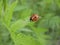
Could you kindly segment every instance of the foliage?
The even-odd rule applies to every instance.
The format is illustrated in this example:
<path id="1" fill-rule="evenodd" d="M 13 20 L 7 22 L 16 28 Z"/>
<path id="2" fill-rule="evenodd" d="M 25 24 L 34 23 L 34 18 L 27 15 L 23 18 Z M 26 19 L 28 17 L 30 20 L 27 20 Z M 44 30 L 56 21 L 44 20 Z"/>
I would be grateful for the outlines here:
<path id="1" fill-rule="evenodd" d="M 56 39 L 59 39 L 60 35 L 60 19 L 59 21 L 60 17 L 60 4 L 59 0 L 0 0 L 0 45 L 59 45 L 58 42 L 60 42 Z M 37 14 L 43 18 L 40 19 L 36 22 L 31 22 L 30 20 L 30 16 L 33 14 Z"/>

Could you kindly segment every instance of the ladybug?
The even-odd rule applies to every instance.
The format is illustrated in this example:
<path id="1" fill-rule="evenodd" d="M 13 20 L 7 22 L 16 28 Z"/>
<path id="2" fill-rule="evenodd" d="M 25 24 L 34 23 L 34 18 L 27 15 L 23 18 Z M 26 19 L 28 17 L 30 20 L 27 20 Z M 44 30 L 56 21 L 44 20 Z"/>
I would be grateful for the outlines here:
<path id="1" fill-rule="evenodd" d="M 39 17 L 38 14 L 34 14 L 30 17 L 30 21 L 38 21 Z"/>

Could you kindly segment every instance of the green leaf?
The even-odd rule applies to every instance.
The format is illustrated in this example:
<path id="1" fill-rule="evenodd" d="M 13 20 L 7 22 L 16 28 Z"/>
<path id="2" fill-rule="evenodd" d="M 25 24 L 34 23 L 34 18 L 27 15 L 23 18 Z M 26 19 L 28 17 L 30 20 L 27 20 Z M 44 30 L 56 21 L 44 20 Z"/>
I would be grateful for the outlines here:
<path id="1" fill-rule="evenodd" d="M 20 33 L 16 36 L 17 38 L 15 40 L 15 45 L 40 45 L 37 40 L 36 41 L 33 37 L 26 35 L 25 35 L 21 33 Z"/>
<path id="2" fill-rule="evenodd" d="M 20 0 L 20 2 L 23 6 L 24 5 L 26 4 L 26 0 Z"/>
<path id="3" fill-rule="evenodd" d="M 2 15 L 2 0 L 0 3 L 0 19 Z"/>
<path id="4" fill-rule="evenodd" d="M 60 8 L 60 0 L 55 0 L 56 3 L 59 8 Z"/>
<path id="5" fill-rule="evenodd" d="M 27 6 L 22 6 L 18 5 L 18 7 L 17 5 L 14 11 L 14 12 L 19 11 L 21 11 L 27 8 Z"/>
<path id="6" fill-rule="evenodd" d="M 12 30 L 10 31 L 16 32 L 16 30 L 20 29 L 26 26 L 29 22 L 29 17 L 23 20 L 21 20 L 21 19 L 17 21 L 12 24 L 10 29 Z"/>
<path id="7" fill-rule="evenodd" d="M 48 42 L 46 42 L 48 41 L 41 37 L 38 37 L 38 41 L 39 41 L 41 45 L 47 45 Z"/>
<path id="8" fill-rule="evenodd" d="M 11 21 L 14 9 L 16 7 L 17 3 L 17 1 L 14 2 L 10 5 L 12 6 L 7 6 L 4 14 L 3 20 L 6 25 L 9 26 Z"/>
<path id="9" fill-rule="evenodd" d="M 24 9 L 21 14 L 21 18 L 24 19 L 24 18 L 29 16 L 30 15 L 31 15 L 32 10 L 28 8 L 26 9 Z"/>
<path id="10" fill-rule="evenodd" d="M 27 10 L 25 13 L 25 9 L 23 15 L 28 15 L 26 17 L 28 18 L 24 18 L 22 21 L 21 19 L 15 22 L 11 25 L 11 30 L 15 31 L 14 32 L 20 28 L 24 27 L 25 26 L 29 23 L 30 19 L 29 15 L 30 15 L 32 11 L 31 10 Z M 21 26 L 21 24 L 22 24 L 22 25 Z"/>
<path id="11" fill-rule="evenodd" d="M 30 25 L 29 25 L 32 30 L 38 35 L 40 35 L 40 33 L 44 33 L 44 32 L 48 31 L 48 29 L 40 26 L 38 27 L 36 27 L 32 26 L 31 22 Z"/>
<path id="12" fill-rule="evenodd" d="M 3 0 L 4 10 L 6 9 L 7 5 L 7 0 Z"/>
<path id="13" fill-rule="evenodd" d="M 60 25 L 60 19 L 59 21 L 60 17 L 59 16 L 55 16 L 52 18 L 51 19 L 49 22 L 49 27 L 51 27 L 53 29 L 57 29 L 58 30 L 60 26 L 59 23 Z"/>
<path id="14" fill-rule="evenodd" d="M 39 22 L 38 27 L 41 27 L 39 26 L 47 28 L 49 27 L 49 21 L 50 21 L 53 16 L 54 18 L 54 14 L 53 13 L 49 13 L 45 15 L 41 21 L 40 19 L 40 24 Z"/>

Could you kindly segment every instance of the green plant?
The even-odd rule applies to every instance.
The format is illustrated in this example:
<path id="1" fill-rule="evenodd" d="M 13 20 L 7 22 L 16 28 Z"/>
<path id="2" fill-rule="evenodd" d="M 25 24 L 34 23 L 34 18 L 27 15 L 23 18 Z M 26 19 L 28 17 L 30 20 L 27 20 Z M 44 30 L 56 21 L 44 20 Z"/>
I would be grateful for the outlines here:
<path id="1" fill-rule="evenodd" d="M 59 22 L 60 16 L 59 17 L 60 14 L 59 11 L 60 13 L 59 8 L 60 10 L 59 6 L 60 8 L 59 3 L 56 3 L 60 0 L 55 1 L 53 0 L 54 1 L 50 0 L 49 1 L 47 0 L 28 0 L 30 1 L 26 0 L 12 0 L 14 1 L 10 0 L 9 1 L 7 0 L 1 0 L 0 3 L 0 33 L 1 31 L 0 36 L 0 45 L 55 45 L 56 41 L 57 43 L 57 38 L 59 37 L 60 33 L 59 34 L 60 30 L 59 32 L 60 28 L 59 29 L 60 25 L 60 20 Z M 32 13 L 36 13 L 37 14 L 38 13 L 41 17 L 42 15 L 42 19 L 38 19 L 40 20 L 36 22 L 31 22 L 30 19 L 30 17 Z M 11 1 L 10 3 L 6 3 L 10 1 Z"/>
<path id="2" fill-rule="evenodd" d="M 0 17 L 1 20 L 0 21 L 3 26 L 8 30 L 13 41 L 15 45 L 32 45 L 30 44 L 34 45 L 38 45 L 42 44 L 40 45 L 45 45 L 46 40 L 42 38 L 43 36 L 44 35 L 40 35 L 42 36 L 41 38 L 39 34 L 41 30 L 45 32 L 47 30 L 42 28 L 40 29 L 39 27 L 38 29 L 34 27 L 32 28 L 31 24 L 30 23 L 30 16 L 28 15 L 31 15 L 32 11 L 32 10 L 28 8 L 28 9 L 23 10 L 21 16 L 22 16 L 21 19 L 19 19 L 15 21 L 11 21 L 13 16 L 12 16 L 14 12 L 14 10 L 16 6 L 18 1 L 17 0 L 10 5 L 7 5 L 5 0 L 3 0 L 4 4 L 4 10 L 2 8 L 2 4 L 0 4 L 1 8 L 0 6 L 0 15 L 1 19 Z M 34 38 L 34 37 L 30 35 L 26 35 L 22 33 L 21 32 L 17 33 L 18 30 L 20 30 L 27 25 L 29 24 L 30 26 L 33 30 L 35 32 L 36 38 Z M 32 30 L 31 29 L 31 31 L 32 31 Z M 43 43 L 44 41 L 44 44 Z M 2 9 L 2 10 L 1 10 L 1 9 Z M 2 11 L 3 10 L 3 12 Z"/>

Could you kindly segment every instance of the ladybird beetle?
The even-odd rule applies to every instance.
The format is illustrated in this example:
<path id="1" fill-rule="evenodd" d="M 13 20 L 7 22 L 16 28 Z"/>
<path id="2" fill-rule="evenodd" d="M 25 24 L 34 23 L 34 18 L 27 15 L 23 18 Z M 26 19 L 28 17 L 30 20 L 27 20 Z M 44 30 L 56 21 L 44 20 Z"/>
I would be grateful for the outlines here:
<path id="1" fill-rule="evenodd" d="M 39 17 L 38 14 L 34 14 L 30 17 L 30 21 L 38 21 Z"/>

